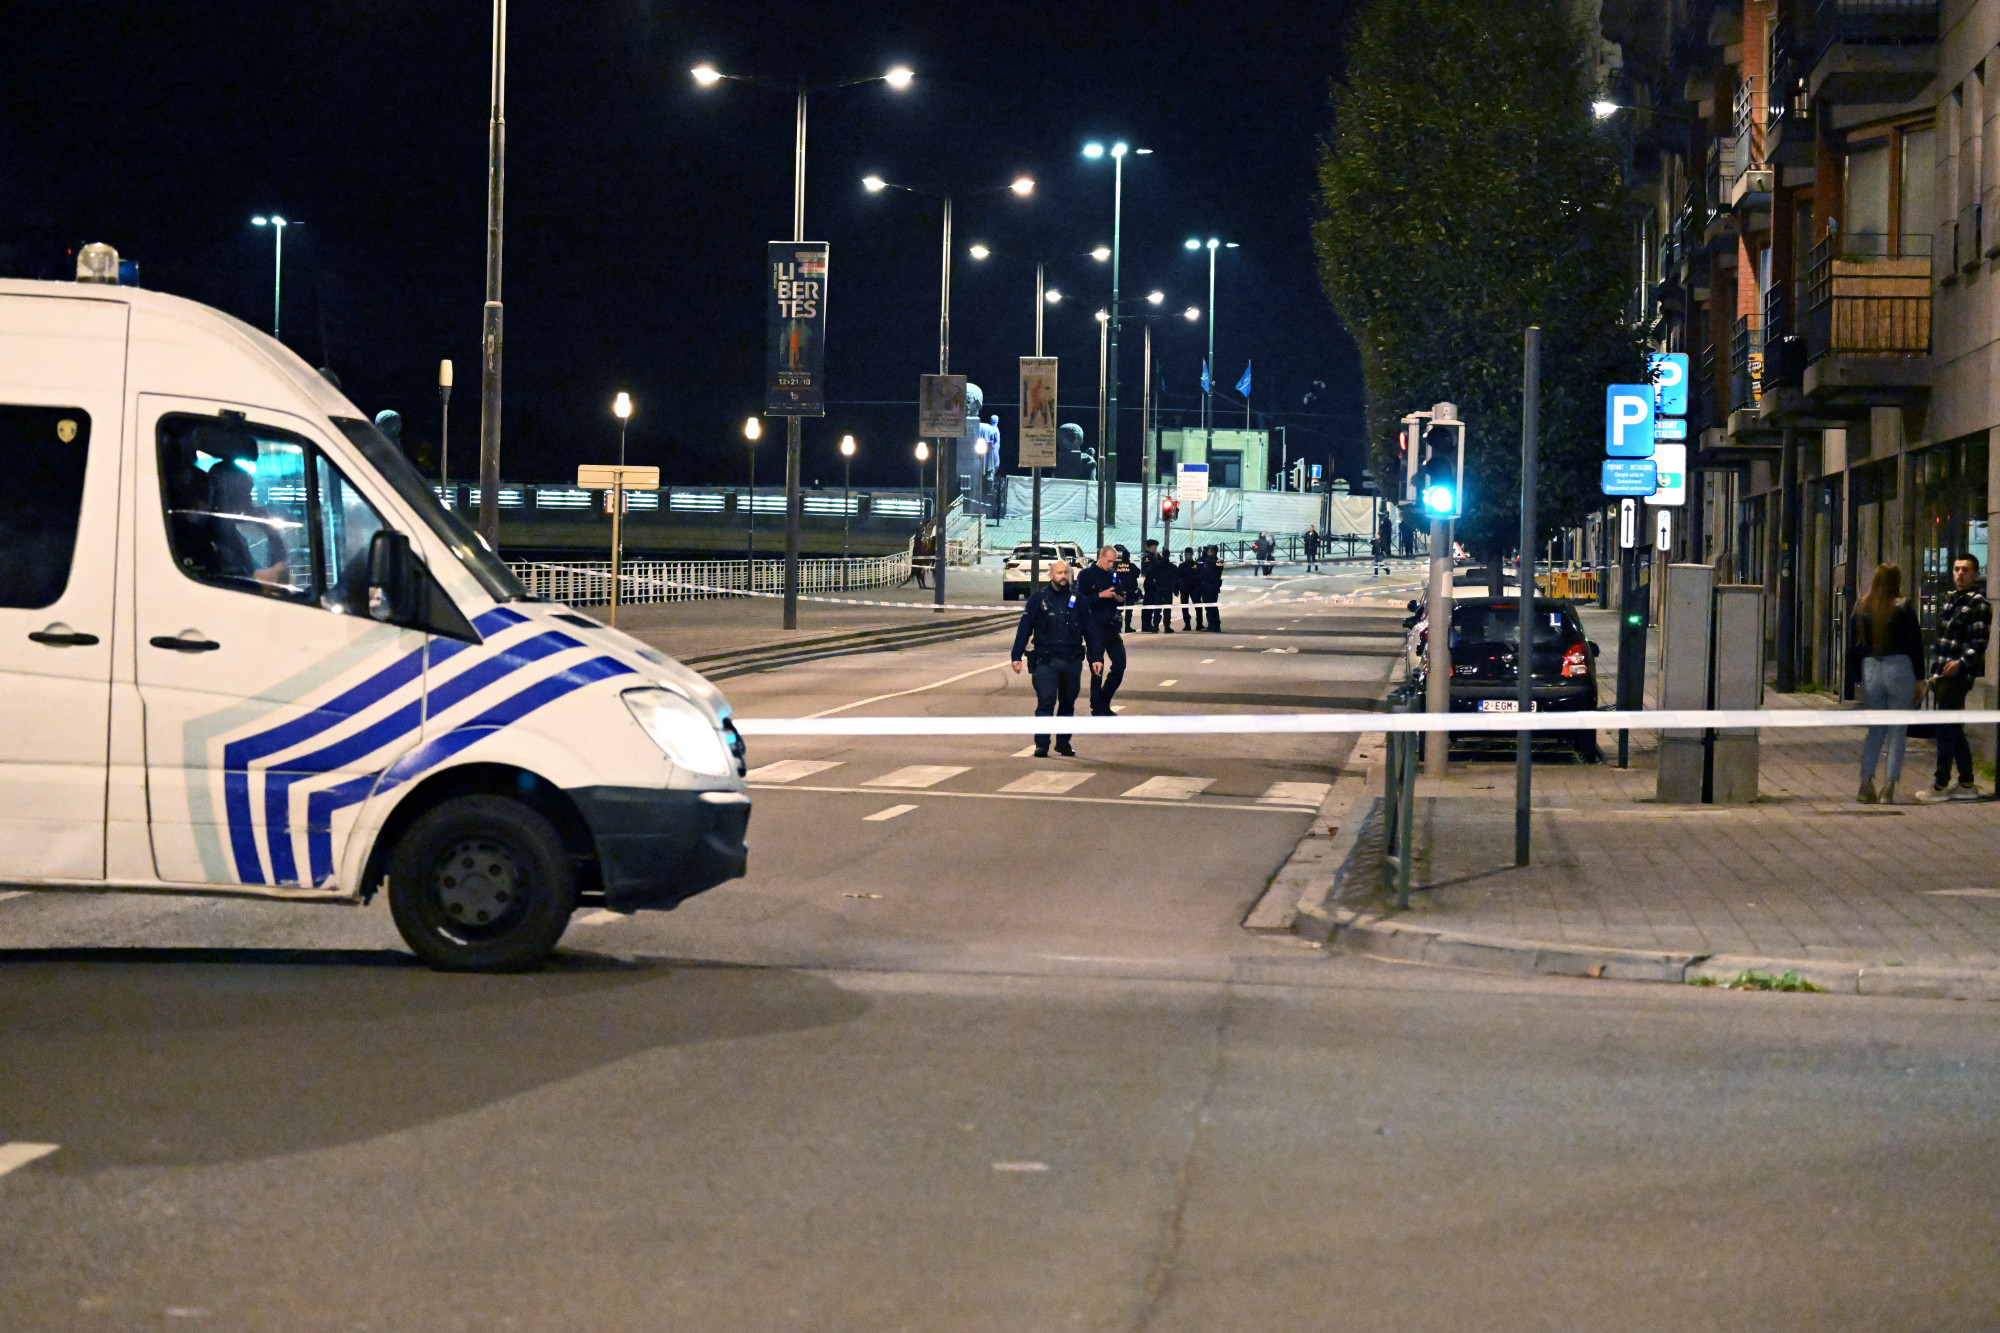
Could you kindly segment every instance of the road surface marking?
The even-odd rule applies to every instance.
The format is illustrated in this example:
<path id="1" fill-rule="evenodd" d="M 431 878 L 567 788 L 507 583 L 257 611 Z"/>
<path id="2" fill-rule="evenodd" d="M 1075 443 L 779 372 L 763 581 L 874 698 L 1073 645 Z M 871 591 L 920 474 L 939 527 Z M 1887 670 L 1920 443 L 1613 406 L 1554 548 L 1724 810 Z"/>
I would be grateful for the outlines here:
<path id="1" fill-rule="evenodd" d="M 1262 651 L 1267 654 L 1296 654 L 1299 650 L 1295 647 L 1272 647 Z"/>
<path id="2" fill-rule="evenodd" d="M 1960 888 L 1943 890 L 1927 891 L 1927 896 L 1940 896 L 1978 898 L 1993 898 L 2000 899 L 2000 889 L 1984 888 Z"/>
<path id="3" fill-rule="evenodd" d="M 1035 748 L 1031 745 L 1013 753 L 1012 758 L 1030 758 L 1035 757 Z"/>
<path id="4" fill-rule="evenodd" d="M 912 765 L 894 771 L 886 775 L 866 781 L 863 785 L 869 787 L 911 788 L 927 788 L 969 770 L 963 766 L 925 765 Z"/>
<path id="5" fill-rule="evenodd" d="M 626 915 L 606 910 L 597 910 L 573 919 L 572 924 L 582 926 L 591 926 L 615 923 L 627 919 Z"/>
<path id="6" fill-rule="evenodd" d="M 1115 704 L 1115 703 L 1110 706 L 1113 713 L 1121 713 L 1125 710 L 1125 705 Z"/>
<path id="7" fill-rule="evenodd" d="M 1201 659 L 1199 664 L 1211 664 L 1216 660 L 1212 658 L 1205 659 Z"/>
<path id="8" fill-rule="evenodd" d="M 1232 650 L 1241 650 L 1245 649 L 1247 645 L 1239 643 L 1240 644 L 1231 645 Z"/>
<path id="9" fill-rule="evenodd" d="M 0 1177 L 12 1171 L 57 1151 L 60 1145 L 55 1144 L 24 1142 L 9 1142 L 0 1145 Z"/>
<path id="10" fill-rule="evenodd" d="M 928 798 L 1015 801 L 1050 801 L 1066 803 L 1104 804 L 1134 807 L 1187 809 L 1187 805 L 1179 800 L 988 792 L 931 791 L 926 793 Z M 1217 796 L 1195 803 L 1195 808 L 1207 811 L 1274 813 L 1295 816 L 1305 812 L 1294 806 L 1256 803 L 1245 798 Z M 776 786 L 754 788 L 775 793 L 800 793 L 879 796 L 879 790 L 863 787 L 799 786 Z"/>
<path id="11" fill-rule="evenodd" d="M 1004 1173 L 1045 1173 L 1050 1170 L 1045 1162 L 1025 1161 L 1015 1162 L 995 1162 L 992 1166 L 992 1171 Z"/>
<path id="12" fill-rule="evenodd" d="M 917 809 L 919 807 L 910 803 L 892 806 L 865 817 L 863 822 L 881 822 L 893 819 L 899 816 Z"/>
<path id="13" fill-rule="evenodd" d="M 1089 780 L 1093 773 L 1061 770 L 1047 770 L 1031 773 L 1006 784 L 998 790 L 1009 793 L 1062 794 Z"/>
<path id="14" fill-rule="evenodd" d="M 1325 799 L 1331 786 L 1325 782 L 1281 781 L 1272 784 L 1266 792 L 1258 799 L 1262 802 L 1307 805 L 1317 808 Z"/>
<path id="15" fill-rule="evenodd" d="M 766 764 L 751 770 L 747 776 L 748 780 L 775 783 L 784 783 L 811 776 L 841 765 L 841 761 L 790 759 Z"/>
<path id="16" fill-rule="evenodd" d="M 1184 801 L 1213 785 L 1214 779 L 1189 777 L 1155 776 L 1121 794 L 1128 799 L 1154 799 Z"/>
<path id="17" fill-rule="evenodd" d="M 1177 683 L 1177 678 L 1171 678 L 1160 681 L 1159 688 L 1174 687 Z"/>
<path id="18" fill-rule="evenodd" d="M 4 891 L 0 893 L 0 901 L 28 896 L 28 891 Z"/>
<path id="19" fill-rule="evenodd" d="M 1009 664 L 1003 661 L 977 668 L 925 685 L 866 698 L 808 715 L 812 717 L 826 717 L 869 704 L 939 688 L 987 671 L 1005 669 Z"/>

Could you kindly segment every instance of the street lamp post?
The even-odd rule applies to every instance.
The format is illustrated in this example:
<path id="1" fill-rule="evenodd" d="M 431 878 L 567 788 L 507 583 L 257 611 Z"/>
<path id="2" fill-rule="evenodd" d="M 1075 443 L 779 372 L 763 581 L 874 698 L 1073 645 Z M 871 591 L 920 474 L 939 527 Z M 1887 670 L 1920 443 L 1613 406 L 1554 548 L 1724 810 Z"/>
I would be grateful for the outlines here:
<path id="1" fill-rule="evenodd" d="M 451 390 L 453 386 L 453 364 L 448 358 L 440 361 L 439 382 L 441 402 L 440 488 L 445 507 L 452 508 L 449 474 L 449 405 Z"/>
<path id="2" fill-rule="evenodd" d="M 746 587 L 754 591 L 755 467 L 755 447 L 763 432 L 760 420 L 754 416 L 747 419 L 744 426 L 744 435 L 748 443 L 748 485 L 745 497 L 745 505 L 747 516 L 746 539 Z"/>
<path id="3" fill-rule="evenodd" d="M 495 552 L 499 550 L 498 495 L 500 475 L 503 332 L 502 275 L 504 199 L 506 0 L 493 0 L 492 18 L 485 294 L 482 318 L 482 407 L 480 431 L 478 532 Z"/>
<path id="4" fill-rule="evenodd" d="M 626 463 L 626 451 L 627 429 L 633 408 L 629 393 L 619 392 L 616 396 L 613 407 L 614 415 L 618 418 L 620 425 L 619 464 L 622 468 Z"/>
<path id="5" fill-rule="evenodd" d="M 1103 438 L 1103 450 L 1111 476 L 1106 484 L 1100 468 L 1100 486 L 1109 485 L 1100 495 L 1100 512 L 1109 504 L 1109 521 L 1115 523 L 1117 453 L 1116 446 L 1118 396 L 1118 319 L 1122 250 L 1122 167 L 1126 155 L 1149 155 L 1152 149 L 1131 149 L 1122 140 L 1107 147 L 1095 142 L 1085 144 L 1083 153 L 1086 158 L 1097 159 L 1107 155 L 1112 158 L 1114 169 L 1114 214 L 1111 253 L 1111 316 L 1108 329 L 1107 433 Z"/>
<path id="6" fill-rule="evenodd" d="M 785 559 L 784 568 L 783 628 L 797 629 L 797 605 L 799 590 L 799 548 L 802 506 L 800 483 L 802 420 L 798 415 L 787 415 Z M 795 125 L 793 241 L 803 243 L 808 105 L 809 95 L 880 82 L 899 92 L 909 86 L 914 76 L 909 69 L 898 66 L 878 76 L 817 85 L 793 84 L 796 100 Z M 705 64 L 695 67 L 690 73 L 700 87 L 708 88 L 724 80 L 769 86 L 786 86 L 759 77 L 725 74 Z"/>
<path id="7" fill-rule="evenodd" d="M 1204 459 L 1212 464 L 1213 440 L 1212 391 L 1217 371 L 1214 361 L 1216 268 L 1216 255 L 1219 248 L 1238 248 L 1237 243 L 1224 243 L 1211 236 L 1205 243 L 1195 238 L 1189 238 L 1185 243 L 1185 248 L 1193 252 L 1204 248 L 1208 251 L 1208 311 L 1209 315 L 1206 368 L 1203 396 Z"/>
<path id="8" fill-rule="evenodd" d="M 850 559 L 852 502 L 851 495 L 851 464 L 857 448 L 855 438 L 851 434 L 843 437 L 838 448 L 843 460 L 843 562 Z M 843 588 L 846 583 L 846 567 L 843 563 Z"/>
<path id="9" fill-rule="evenodd" d="M 863 186 L 870 194 L 891 189 L 942 200 L 942 234 L 939 331 L 939 375 L 948 375 L 950 360 L 950 304 L 953 254 L 952 239 L 954 192 L 939 191 L 890 182 L 873 174 L 863 178 Z M 939 440 L 936 480 L 937 548 L 935 603 L 942 610 L 946 600 L 945 588 L 947 488 L 945 440 Z M 1007 191 L 1026 198 L 1035 189 L 1035 180 L 1023 174 L 1007 184 L 966 192 L 966 198 Z"/>
<path id="10" fill-rule="evenodd" d="M 282 278 L 282 248 L 285 229 L 289 226 L 304 224 L 295 219 L 290 220 L 278 215 L 259 215 L 252 218 L 252 224 L 260 228 L 269 226 L 274 234 L 273 324 L 272 331 L 274 340 L 282 341 L 280 329 Z"/>
<path id="11" fill-rule="evenodd" d="M 1109 329 L 1113 323 L 1109 310 L 1099 310 L 1096 315 L 1100 325 L 1098 391 L 1097 491 L 1096 524 L 1096 549 L 1103 550 L 1106 521 L 1107 468 L 1108 348 Z M 1115 497 L 1115 477 L 1110 482 L 1110 493 Z"/>

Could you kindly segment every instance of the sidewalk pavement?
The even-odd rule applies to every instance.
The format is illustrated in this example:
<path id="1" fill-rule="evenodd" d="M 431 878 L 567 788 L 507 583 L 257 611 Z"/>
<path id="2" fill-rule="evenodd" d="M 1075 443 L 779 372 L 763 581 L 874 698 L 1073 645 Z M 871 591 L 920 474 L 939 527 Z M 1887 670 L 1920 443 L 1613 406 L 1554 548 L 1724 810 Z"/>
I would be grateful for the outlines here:
<path id="1" fill-rule="evenodd" d="M 1615 734 L 1604 735 L 1607 763 L 1538 763 L 1534 768 L 1532 865 L 1514 866 L 1514 767 L 1510 760 L 1453 762 L 1448 777 L 1417 782 L 1411 907 L 1398 912 L 1382 884 L 1380 741 L 1369 738 L 1377 762 L 1332 845 L 1318 849 L 1319 864 L 1339 867 L 1299 901 L 1293 931 L 1378 956 L 1495 970 L 1674 981 L 1793 971 L 1829 991 L 2000 1000 L 2000 802 L 1868 805 L 1855 801 L 1861 732 L 1767 734 L 1761 750 L 1760 800 L 1744 806 L 1663 805 L 1655 800 L 1657 737 L 1634 732 L 1631 769 L 1613 767 Z M 1902 797 L 1929 787 L 1935 749 L 1930 741 L 1912 740 L 1903 773 Z M 1825 696 L 1769 696 L 1766 707 L 1839 707 Z M 1607 683 L 1615 669 L 1614 647 L 1602 656 Z"/>

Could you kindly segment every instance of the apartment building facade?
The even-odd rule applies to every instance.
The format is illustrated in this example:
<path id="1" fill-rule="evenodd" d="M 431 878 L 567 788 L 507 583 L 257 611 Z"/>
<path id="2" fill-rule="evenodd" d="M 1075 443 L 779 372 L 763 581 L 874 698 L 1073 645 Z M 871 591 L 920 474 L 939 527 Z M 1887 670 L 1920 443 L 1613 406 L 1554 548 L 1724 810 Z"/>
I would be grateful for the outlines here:
<path id="1" fill-rule="evenodd" d="M 2000 0 L 1605 0 L 1602 32 L 1623 54 L 1605 85 L 1607 132 L 1626 136 L 1634 195 L 1632 316 L 1656 350 L 1688 352 L 1694 369 L 1690 503 L 1672 558 L 1716 562 L 1722 580 L 1763 584 L 1770 596 L 1768 649 L 1780 688 L 1842 688 L 1848 613 L 1879 562 L 1899 563 L 1928 631 L 1958 555 L 1975 555 L 1998 596 L 1987 543 L 2000 488 L 1991 436 L 2000 416 Z M 1990 679 L 1973 702 L 1995 697 Z"/>

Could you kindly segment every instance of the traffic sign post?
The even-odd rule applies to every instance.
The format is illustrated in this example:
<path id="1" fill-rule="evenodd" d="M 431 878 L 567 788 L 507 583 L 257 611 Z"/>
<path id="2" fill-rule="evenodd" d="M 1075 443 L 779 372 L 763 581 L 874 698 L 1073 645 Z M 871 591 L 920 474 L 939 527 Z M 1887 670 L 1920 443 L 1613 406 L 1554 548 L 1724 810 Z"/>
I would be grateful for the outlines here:
<path id="1" fill-rule="evenodd" d="M 612 520 L 611 556 L 611 578 L 609 622 L 614 628 L 617 623 L 622 572 L 622 522 L 626 490 L 658 491 L 661 473 L 656 466 L 598 465 L 580 465 L 578 471 L 578 488 L 607 491 L 607 504 Z"/>

